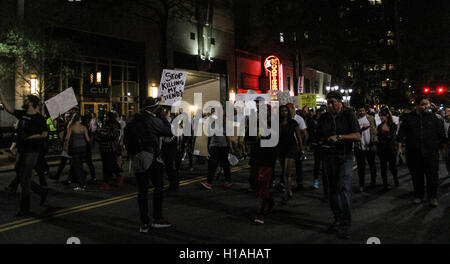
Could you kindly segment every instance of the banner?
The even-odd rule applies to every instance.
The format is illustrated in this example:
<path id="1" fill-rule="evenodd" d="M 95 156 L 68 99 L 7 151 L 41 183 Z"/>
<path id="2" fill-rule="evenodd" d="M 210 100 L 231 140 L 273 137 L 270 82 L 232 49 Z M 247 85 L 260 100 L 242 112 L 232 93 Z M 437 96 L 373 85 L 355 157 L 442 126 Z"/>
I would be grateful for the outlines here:
<path id="1" fill-rule="evenodd" d="M 316 94 L 302 94 L 298 96 L 299 100 L 299 104 L 300 108 L 308 107 L 309 108 L 315 108 L 316 106 Z"/>
<path id="2" fill-rule="evenodd" d="M 164 69 L 161 77 L 160 86 L 160 94 L 164 99 L 164 105 L 171 105 L 178 101 L 181 101 L 183 94 L 187 76 L 186 72 Z"/>
<path id="3" fill-rule="evenodd" d="M 70 87 L 62 92 L 46 101 L 45 100 L 45 104 L 50 115 L 51 119 L 55 119 L 60 115 L 61 115 L 78 105 L 78 103 L 72 87 Z"/>

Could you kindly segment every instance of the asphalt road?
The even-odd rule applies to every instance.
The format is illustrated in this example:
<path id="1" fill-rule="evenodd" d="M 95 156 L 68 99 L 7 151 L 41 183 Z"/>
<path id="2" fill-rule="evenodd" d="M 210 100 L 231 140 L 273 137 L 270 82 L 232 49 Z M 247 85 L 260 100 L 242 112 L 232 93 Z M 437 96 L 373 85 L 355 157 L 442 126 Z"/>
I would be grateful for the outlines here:
<path id="1" fill-rule="evenodd" d="M 151 229 L 147 235 L 138 232 L 140 223 L 136 195 L 137 188 L 133 177 L 127 176 L 125 185 L 120 188 L 115 187 L 109 191 L 100 191 L 97 185 L 89 185 L 85 192 L 76 192 L 59 183 L 49 180 L 51 190 L 45 206 L 39 206 L 40 197 L 33 195 L 32 210 L 39 215 L 33 218 L 26 217 L 20 218 L 15 217 L 18 207 L 19 195 L 3 193 L 3 188 L 14 176 L 12 172 L 0 174 L 0 243 L 5 244 L 23 243 L 28 244 L 65 244 L 68 238 L 77 236 L 83 244 L 123 243 L 128 244 L 287 244 L 351 243 L 365 244 L 369 237 L 378 237 L 382 243 L 450 243 L 450 216 L 449 212 L 450 200 L 445 167 L 441 161 L 441 186 L 439 190 L 439 206 L 433 209 L 426 203 L 417 206 L 412 203 L 412 186 L 407 167 L 399 167 L 400 187 L 382 193 L 381 178 L 378 174 L 378 188 L 368 193 L 353 193 L 353 226 L 350 240 L 342 240 L 324 231 L 332 221 L 332 215 L 328 204 L 321 201 L 322 189 L 312 190 L 312 162 L 310 157 L 304 164 L 305 180 L 305 188 L 294 193 L 294 197 L 285 205 L 279 205 L 266 217 L 264 226 L 257 226 L 252 223 L 258 207 L 258 201 L 254 194 L 247 192 L 248 167 L 245 161 L 233 168 L 232 176 L 234 184 L 230 189 L 223 186 L 223 177 L 216 180 L 212 190 L 203 189 L 199 183 L 206 177 L 206 166 L 199 166 L 192 172 L 183 169 L 181 187 L 177 192 L 164 194 L 163 216 L 175 226 L 167 229 Z M 282 194 L 274 190 L 273 195 L 277 201 L 281 200 Z M 356 171 L 354 171 L 354 190 L 358 188 Z M 96 165 L 99 176 L 102 169 L 99 161 Z"/>

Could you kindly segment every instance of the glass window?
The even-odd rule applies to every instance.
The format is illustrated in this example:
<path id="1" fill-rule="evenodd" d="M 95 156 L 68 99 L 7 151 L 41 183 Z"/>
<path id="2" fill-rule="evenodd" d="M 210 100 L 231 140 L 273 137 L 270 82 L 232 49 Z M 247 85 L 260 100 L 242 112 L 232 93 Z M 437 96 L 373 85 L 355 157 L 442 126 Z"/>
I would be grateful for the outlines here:
<path id="1" fill-rule="evenodd" d="M 121 66 L 112 66 L 112 80 L 118 81 L 122 81 L 122 75 L 123 67 Z"/>
<path id="2" fill-rule="evenodd" d="M 381 66 L 381 70 L 383 70 L 383 71 L 387 69 L 387 68 L 386 64 L 382 64 Z"/>
<path id="3" fill-rule="evenodd" d="M 66 69 L 66 74 L 68 74 L 68 76 L 75 77 L 81 77 L 81 64 L 80 62 L 72 61 L 67 61 L 64 63 L 65 71 Z"/>
<path id="4" fill-rule="evenodd" d="M 120 97 L 124 96 L 122 94 L 122 82 L 113 81 L 112 84 L 112 97 Z"/>
<path id="5" fill-rule="evenodd" d="M 128 87 L 126 96 L 130 96 L 134 97 L 137 96 L 137 86 L 135 82 L 129 82 L 127 83 Z"/>
<path id="6" fill-rule="evenodd" d="M 387 42 L 388 47 L 389 46 L 393 46 L 395 42 L 393 39 L 388 39 Z"/>
<path id="7" fill-rule="evenodd" d="M 137 81 L 137 71 L 135 67 L 130 67 L 126 68 L 128 69 L 128 79 L 126 80 L 131 81 Z"/>
<path id="8" fill-rule="evenodd" d="M 379 65 L 375 65 L 374 68 L 375 71 L 378 71 L 379 69 Z"/>
<path id="9" fill-rule="evenodd" d="M 284 43 L 284 33 L 279 33 L 280 35 L 280 43 Z"/>
<path id="10" fill-rule="evenodd" d="M 395 66 L 393 64 L 389 64 L 389 70 L 395 70 Z"/>
<path id="11" fill-rule="evenodd" d="M 81 93 L 80 86 L 81 86 L 80 81 L 82 79 L 78 78 L 69 78 L 68 81 L 68 87 L 66 88 L 72 87 L 74 91 L 75 94 L 79 95 Z"/>

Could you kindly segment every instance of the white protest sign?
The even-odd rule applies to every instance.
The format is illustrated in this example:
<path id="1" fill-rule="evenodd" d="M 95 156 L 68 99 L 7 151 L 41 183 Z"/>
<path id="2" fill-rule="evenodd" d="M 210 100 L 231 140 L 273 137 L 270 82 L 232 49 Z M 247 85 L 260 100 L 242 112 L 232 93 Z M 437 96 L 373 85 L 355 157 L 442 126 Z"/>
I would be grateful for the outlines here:
<path id="1" fill-rule="evenodd" d="M 49 113 L 51 118 L 55 119 L 60 115 L 61 115 L 78 105 L 78 103 L 72 87 L 70 87 L 62 92 L 46 101 L 45 100 L 45 104 Z"/>
<path id="2" fill-rule="evenodd" d="M 164 69 L 161 77 L 160 86 L 160 94 L 164 99 L 164 105 L 171 105 L 177 101 L 181 101 L 184 92 L 185 82 L 186 84 L 187 73 L 185 72 L 173 70 Z"/>

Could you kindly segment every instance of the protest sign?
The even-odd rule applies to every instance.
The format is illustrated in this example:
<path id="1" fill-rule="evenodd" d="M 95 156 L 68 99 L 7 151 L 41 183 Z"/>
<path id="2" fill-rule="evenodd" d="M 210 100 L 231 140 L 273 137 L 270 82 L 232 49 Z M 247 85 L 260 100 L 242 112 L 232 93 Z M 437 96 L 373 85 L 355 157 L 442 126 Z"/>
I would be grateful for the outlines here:
<path id="1" fill-rule="evenodd" d="M 50 115 L 51 119 L 55 119 L 60 115 L 61 115 L 78 105 L 78 103 L 72 87 L 70 87 L 62 92 L 46 101 L 45 100 L 45 104 Z"/>
<path id="2" fill-rule="evenodd" d="M 305 107 L 312 108 L 316 107 L 316 94 L 303 94 L 299 96 L 299 105 L 301 108 Z"/>
<path id="3" fill-rule="evenodd" d="M 160 94 L 164 99 L 164 105 L 171 105 L 178 101 L 181 101 L 183 94 L 187 76 L 187 72 L 172 70 L 164 69 L 161 77 L 160 86 Z"/>

